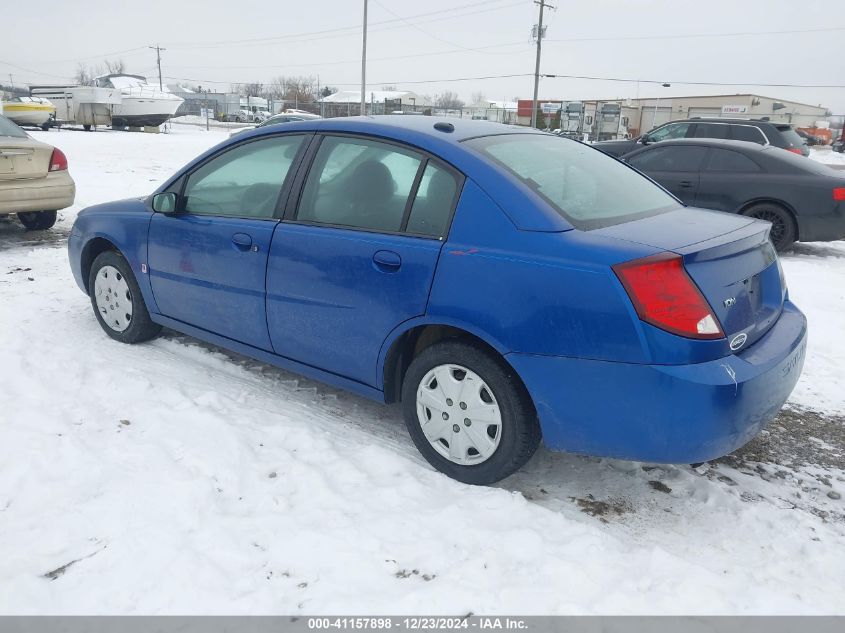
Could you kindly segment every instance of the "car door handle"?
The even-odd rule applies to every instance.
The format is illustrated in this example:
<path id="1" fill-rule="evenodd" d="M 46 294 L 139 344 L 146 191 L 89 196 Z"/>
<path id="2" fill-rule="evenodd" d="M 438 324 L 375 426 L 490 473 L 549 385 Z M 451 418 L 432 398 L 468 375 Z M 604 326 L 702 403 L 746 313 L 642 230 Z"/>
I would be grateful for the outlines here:
<path id="1" fill-rule="evenodd" d="M 680 187 L 687 188 L 691 188 L 693 187 L 693 183 L 692 181 L 684 180 L 685 181 L 681 181 L 678 183 Z"/>
<path id="2" fill-rule="evenodd" d="M 385 272 L 397 272 L 401 266 L 401 258 L 399 254 L 393 251 L 379 250 L 373 256 L 373 262 L 376 269 Z"/>
<path id="3" fill-rule="evenodd" d="M 231 241 L 235 248 L 242 251 L 258 251 L 257 246 L 254 247 L 251 236 L 241 232 L 233 234 Z"/>

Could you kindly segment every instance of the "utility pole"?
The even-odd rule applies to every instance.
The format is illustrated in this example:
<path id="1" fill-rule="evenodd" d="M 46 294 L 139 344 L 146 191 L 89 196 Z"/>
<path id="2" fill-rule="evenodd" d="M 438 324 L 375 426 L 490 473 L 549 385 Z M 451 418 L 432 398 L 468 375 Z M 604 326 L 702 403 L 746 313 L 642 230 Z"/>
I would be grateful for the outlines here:
<path id="1" fill-rule="evenodd" d="M 163 90 L 162 76 L 161 65 L 161 57 L 160 55 L 161 51 L 164 51 L 168 49 L 163 48 L 158 45 L 154 46 L 149 46 L 150 49 L 156 50 L 157 54 L 157 59 L 158 73 L 160 86 L 160 90 Z"/>
<path id="2" fill-rule="evenodd" d="M 367 16 L 368 0 L 364 0 L 363 27 L 362 56 L 362 69 L 361 80 L 360 103 L 360 114 L 364 116 L 365 112 L 366 98 L 365 94 L 366 88 L 366 57 L 367 35 Z"/>
<path id="3" fill-rule="evenodd" d="M 535 63 L 534 84 L 532 107 L 531 124 L 532 128 L 536 128 L 537 114 L 539 79 L 540 75 L 541 45 L 543 34 L 543 22 L 544 10 L 546 6 L 552 9 L 556 8 L 544 2 L 546 0 L 535 0 L 534 3 L 540 6 L 537 30 L 536 59 Z"/>

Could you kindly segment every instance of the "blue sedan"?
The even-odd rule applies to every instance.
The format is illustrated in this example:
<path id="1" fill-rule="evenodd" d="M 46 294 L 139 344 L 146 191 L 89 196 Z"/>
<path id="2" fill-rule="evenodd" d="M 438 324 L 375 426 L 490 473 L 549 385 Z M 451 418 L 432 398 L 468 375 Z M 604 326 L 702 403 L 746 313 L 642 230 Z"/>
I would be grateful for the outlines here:
<path id="1" fill-rule="evenodd" d="M 264 127 L 238 135 L 198 157 L 149 197 L 97 205 L 80 212 L 69 238 L 70 263 L 78 285 L 89 295 L 96 318 L 109 337 L 128 344 L 150 340 L 163 326 L 383 402 L 401 401 L 408 430 L 418 449 L 435 468 L 463 482 L 486 485 L 509 475 L 526 463 L 541 441 L 550 449 L 655 462 L 688 463 L 716 458 L 745 444 L 774 417 L 791 393 L 803 367 L 807 327 L 805 317 L 789 299 L 783 273 L 769 238 L 770 223 L 747 217 L 685 208 L 676 198 L 629 167 L 584 144 L 527 129 L 477 121 L 385 116 L 307 121 Z"/>

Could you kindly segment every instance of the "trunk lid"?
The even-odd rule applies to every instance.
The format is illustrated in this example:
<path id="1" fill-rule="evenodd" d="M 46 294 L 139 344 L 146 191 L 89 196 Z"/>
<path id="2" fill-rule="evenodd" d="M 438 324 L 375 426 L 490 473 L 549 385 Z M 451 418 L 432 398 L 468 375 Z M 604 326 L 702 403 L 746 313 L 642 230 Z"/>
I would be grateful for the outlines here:
<path id="1" fill-rule="evenodd" d="M 29 139 L 0 136 L 0 181 L 43 178 L 47 175 L 52 154 L 52 147 L 42 143 Z"/>
<path id="2" fill-rule="evenodd" d="M 768 238 L 770 223 L 746 217 L 696 209 L 684 208 L 664 214 L 596 230 L 600 234 L 681 254 L 687 272 L 699 288 L 718 318 L 728 340 L 733 341 L 743 333 L 746 337 L 745 342 L 736 346 L 737 350 L 748 346 L 758 339 L 777 321 L 782 309 L 785 292 L 775 251 Z"/>

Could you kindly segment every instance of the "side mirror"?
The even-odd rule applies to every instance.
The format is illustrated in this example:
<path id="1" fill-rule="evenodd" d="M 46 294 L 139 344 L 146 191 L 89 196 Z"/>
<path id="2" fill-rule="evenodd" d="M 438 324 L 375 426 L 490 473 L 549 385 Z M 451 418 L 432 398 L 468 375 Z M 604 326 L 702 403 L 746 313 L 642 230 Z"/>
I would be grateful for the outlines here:
<path id="1" fill-rule="evenodd" d="M 154 195 L 152 201 L 152 207 L 155 212 L 166 214 L 172 214 L 177 212 L 177 194 L 173 192 L 163 192 Z"/>
<path id="2" fill-rule="evenodd" d="M 638 140 L 639 143 L 645 145 L 649 144 L 650 140 L 647 134 L 643 134 Z"/>

